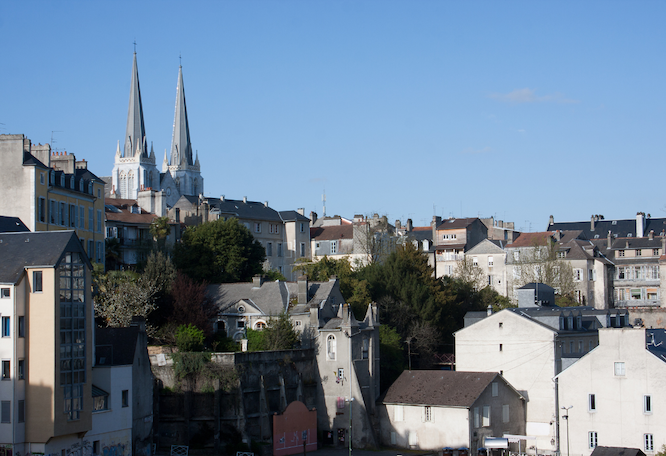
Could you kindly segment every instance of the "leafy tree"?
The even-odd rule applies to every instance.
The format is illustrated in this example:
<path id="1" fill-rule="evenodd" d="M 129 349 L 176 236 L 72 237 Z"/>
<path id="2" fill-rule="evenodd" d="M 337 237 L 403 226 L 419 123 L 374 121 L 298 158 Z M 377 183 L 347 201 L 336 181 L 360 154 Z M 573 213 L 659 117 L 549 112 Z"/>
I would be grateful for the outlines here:
<path id="1" fill-rule="evenodd" d="M 180 325 L 176 332 L 176 343 L 177 347 L 180 352 L 191 352 L 202 351 L 204 347 L 204 334 L 202 330 L 191 324 Z"/>
<path id="2" fill-rule="evenodd" d="M 145 279 L 155 284 L 156 287 L 159 293 L 166 294 L 170 291 L 172 283 L 175 280 L 177 271 L 171 259 L 163 252 L 158 251 L 149 253 L 143 273 Z"/>
<path id="3" fill-rule="evenodd" d="M 380 356 L 381 360 L 380 367 L 380 386 L 382 390 L 386 390 L 399 376 L 405 368 L 402 341 L 399 333 L 393 328 L 383 323 L 379 328 L 380 348 Z"/>
<path id="4" fill-rule="evenodd" d="M 465 254 L 462 259 L 457 262 L 452 275 L 457 279 L 470 285 L 475 289 L 479 290 L 485 287 L 486 285 L 485 275 L 482 269 L 474 263 L 472 259 Z"/>
<path id="5" fill-rule="evenodd" d="M 206 295 L 206 283 L 198 283 L 194 281 L 181 272 L 178 272 L 174 281 L 171 287 L 171 294 L 173 310 L 171 317 L 171 321 L 176 321 L 182 324 L 190 324 L 200 329 L 209 337 L 212 332 L 212 324 L 211 319 L 216 314 L 216 310 Z"/>
<path id="6" fill-rule="evenodd" d="M 153 220 L 150 225 L 150 233 L 157 242 L 157 246 L 160 251 L 166 251 L 166 240 L 168 235 L 170 234 L 171 228 L 169 224 L 169 218 L 165 216 L 163 217 L 158 217 Z"/>
<path id="7" fill-rule="evenodd" d="M 296 261 L 293 270 L 306 276 L 309 281 L 328 281 L 331 276 L 336 276 L 340 282 L 340 291 L 345 298 L 349 298 L 352 294 L 354 272 L 351 264 L 348 258 L 333 259 L 325 255 L 322 259 L 316 262 L 312 262 L 306 259 L 302 258 Z"/>
<path id="8" fill-rule="evenodd" d="M 299 340 L 298 334 L 294 329 L 291 321 L 287 313 L 283 312 L 277 317 L 270 319 L 266 328 L 262 331 L 264 334 L 264 346 L 266 350 L 284 350 L 293 349 Z"/>
<path id="9" fill-rule="evenodd" d="M 264 331 L 249 329 L 251 328 L 246 328 L 246 339 L 248 340 L 248 344 L 247 351 L 261 351 L 265 350 L 265 335 Z"/>
<path id="10" fill-rule="evenodd" d="M 262 272 L 262 264 L 265 258 L 265 252 L 263 246 L 255 240 L 249 230 L 238 222 L 235 218 L 226 220 L 220 219 L 190 228 L 184 232 L 181 243 L 176 246 L 174 261 L 177 267 L 194 280 L 215 283 L 247 281 L 251 280 L 254 275 Z"/>
<path id="11" fill-rule="evenodd" d="M 263 274 L 267 282 L 268 281 L 274 281 L 281 280 L 279 281 L 284 281 L 288 280 L 284 277 L 285 276 L 276 270 L 270 270 L 268 271 L 264 271 Z"/>
<path id="12" fill-rule="evenodd" d="M 95 280 L 96 294 L 94 300 L 95 314 L 98 321 L 102 326 L 119 327 L 125 327 L 130 325 L 133 316 L 140 316 L 147 317 L 156 307 L 154 298 L 157 291 L 156 286 L 151 281 L 147 280 L 135 273 L 128 271 L 112 271 L 106 274 L 97 276 Z"/>

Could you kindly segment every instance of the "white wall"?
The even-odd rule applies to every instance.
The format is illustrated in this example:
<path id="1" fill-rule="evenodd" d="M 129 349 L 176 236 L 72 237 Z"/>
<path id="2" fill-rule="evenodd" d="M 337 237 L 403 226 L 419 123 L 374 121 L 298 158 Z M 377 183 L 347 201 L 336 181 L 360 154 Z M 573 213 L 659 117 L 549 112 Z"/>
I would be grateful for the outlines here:
<path id="1" fill-rule="evenodd" d="M 121 431 L 129 431 L 129 451 L 131 451 L 132 405 L 132 365 L 126 366 L 96 367 L 93 370 L 93 379 L 92 383 L 99 388 L 109 393 L 108 406 L 110 410 L 104 411 L 97 411 L 92 414 L 93 421 L 92 430 L 85 435 L 90 440 L 101 440 L 105 434 L 114 433 Z M 126 407 L 122 407 L 122 390 L 128 390 L 129 400 L 129 405 Z"/>
<path id="2" fill-rule="evenodd" d="M 528 430 L 534 427 L 531 423 L 538 423 L 537 427 L 547 427 L 551 431 L 546 435 L 537 436 L 537 446 L 540 452 L 547 453 L 556 451 L 556 445 L 551 443 L 556 437 L 556 424 L 555 384 L 552 378 L 556 375 L 555 348 L 555 332 L 537 323 L 510 311 L 504 310 L 462 329 L 455 334 L 456 371 L 500 372 L 508 382 L 527 399 L 526 414 Z"/>
<path id="3" fill-rule="evenodd" d="M 560 406 L 574 406 L 569 412 L 569 442 L 571 455 L 590 455 L 593 449 L 589 448 L 588 433 L 594 431 L 598 437 L 597 444 L 601 446 L 614 446 L 639 448 L 647 454 L 654 454 L 656 451 L 646 451 L 644 444 L 644 434 L 654 435 L 654 450 L 659 450 L 666 442 L 666 420 L 664 416 L 666 409 L 666 363 L 655 356 L 645 348 L 645 328 L 607 328 L 599 330 L 599 346 L 558 375 Z M 561 418 L 561 448 L 566 452 L 567 438 L 566 421 Z M 616 376 L 613 365 L 617 362 L 625 363 L 625 376 Z M 651 395 L 652 413 L 644 413 L 644 395 Z M 596 411 L 590 411 L 588 403 L 590 393 L 595 395 Z"/>
<path id="4" fill-rule="evenodd" d="M 386 404 L 386 410 L 388 417 L 388 422 L 382 424 L 383 444 L 395 446 L 402 448 L 410 448 L 410 443 L 417 442 L 416 448 L 423 450 L 429 449 L 438 450 L 448 446 L 454 448 L 469 447 L 469 410 L 465 408 L 459 408 L 431 407 L 431 421 L 424 421 L 424 406 Z M 400 412 L 396 413 L 398 408 L 402 408 L 402 419 L 400 419 Z M 391 434 L 395 433 L 395 444 L 393 444 Z"/>

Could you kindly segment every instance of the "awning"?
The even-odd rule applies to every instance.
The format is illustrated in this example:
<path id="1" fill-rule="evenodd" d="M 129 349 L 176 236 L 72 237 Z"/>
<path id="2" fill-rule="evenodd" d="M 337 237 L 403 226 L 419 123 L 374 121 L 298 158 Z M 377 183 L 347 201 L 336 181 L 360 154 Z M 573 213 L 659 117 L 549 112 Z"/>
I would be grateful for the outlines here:
<path id="1" fill-rule="evenodd" d="M 92 387 L 92 397 L 95 397 L 108 396 L 109 394 L 103 390 L 97 387 L 93 384 Z"/>
<path id="2" fill-rule="evenodd" d="M 490 449 L 504 449 L 508 448 L 509 439 L 505 438 L 486 437 L 484 442 L 485 448 Z"/>

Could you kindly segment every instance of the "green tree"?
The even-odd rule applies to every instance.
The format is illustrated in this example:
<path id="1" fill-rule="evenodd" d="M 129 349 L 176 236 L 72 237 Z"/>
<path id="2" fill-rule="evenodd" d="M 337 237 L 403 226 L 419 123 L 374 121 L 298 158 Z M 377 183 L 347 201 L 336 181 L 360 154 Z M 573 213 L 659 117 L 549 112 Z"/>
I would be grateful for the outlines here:
<path id="1" fill-rule="evenodd" d="M 293 270 L 306 276 L 309 281 L 328 281 L 331 276 L 336 276 L 340 282 L 340 290 L 345 299 L 349 298 L 353 293 L 353 285 L 352 280 L 355 275 L 351 264 L 348 258 L 335 259 L 325 256 L 320 260 L 315 262 L 302 258 L 296 261 Z"/>
<path id="2" fill-rule="evenodd" d="M 384 391 L 398 378 L 405 368 L 402 340 L 399 333 L 393 328 L 387 325 L 383 324 L 379 327 L 380 347 L 380 356 L 381 360 L 380 367 L 380 388 Z"/>
<path id="3" fill-rule="evenodd" d="M 211 283 L 250 281 L 254 275 L 262 272 L 262 264 L 265 258 L 265 252 L 263 246 L 255 240 L 249 230 L 238 222 L 235 218 L 226 220 L 220 219 L 190 228 L 184 232 L 181 243 L 177 244 L 174 257 L 175 266 L 196 281 L 205 281 Z"/>
<path id="4" fill-rule="evenodd" d="M 166 240 L 168 235 L 170 234 L 171 228 L 169 224 L 169 218 L 165 216 L 163 217 L 158 217 L 153 220 L 150 225 L 150 233 L 154 240 L 156 240 L 158 249 L 161 251 L 166 251 Z"/>
<path id="5" fill-rule="evenodd" d="M 193 352 L 202 351 L 204 347 L 204 334 L 202 330 L 191 324 L 180 325 L 176 332 L 176 343 L 177 347 L 180 352 Z"/>
<path id="6" fill-rule="evenodd" d="M 271 318 L 268 323 L 266 328 L 262 331 L 264 334 L 264 346 L 266 350 L 284 350 L 293 349 L 295 345 L 299 342 L 299 337 L 297 332 L 295 331 L 291 321 L 287 313 L 283 312 L 277 317 Z"/>

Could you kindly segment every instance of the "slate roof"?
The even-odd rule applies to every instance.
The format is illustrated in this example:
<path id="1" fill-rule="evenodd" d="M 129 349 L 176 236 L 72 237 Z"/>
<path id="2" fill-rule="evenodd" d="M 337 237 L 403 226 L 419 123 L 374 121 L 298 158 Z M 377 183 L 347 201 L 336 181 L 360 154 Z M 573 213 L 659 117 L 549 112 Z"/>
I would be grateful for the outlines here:
<path id="1" fill-rule="evenodd" d="M 625 237 L 621 238 L 619 237 L 612 240 L 611 246 L 611 250 L 637 249 L 638 248 L 661 248 L 662 244 L 662 237 L 658 236 L 654 236 L 653 240 L 648 237 L 637 238 L 633 237 Z"/>
<path id="2" fill-rule="evenodd" d="M 158 215 L 143 211 L 138 205 L 137 200 L 127 199 L 121 199 L 109 198 L 105 200 L 105 215 L 107 221 L 132 224 L 150 224 Z M 139 213 L 131 212 L 131 207 L 137 206 Z"/>
<path id="3" fill-rule="evenodd" d="M 662 361 L 666 362 L 666 329 L 647 329 L 646 332 L 647 341 L 646 348 L 653 354 L 662 360 Z"/>
<path id="4" fill-rule="evenodd" d="M 327 240 L 353 239 L 353 225 L 339 225 L 337 226 L 322 226 L 310 228 L 310 238 L 316 241 Z"/>
<path id="5" fill-rule="evenodd" d="M 0 282 L 15 284 L 21 276 L 25 267 L 53 267 L 57 265 L 65 251 L 77 251 L 82 253 L 83 261 L 91 268 L 89 261 L 74 231 L 68 230 L 61 231 L 6 233 L 0 233 L 0 275 Z"/>
<path id="6" fill-rule="evenodd" d="M 593 456 L 645 456 L 645 453 L 641 450 L 637 448 L 613 447 L 597 446 L 590 455 Z"/>
<path id="7" fill-rule="evenodd" d="M 208 202 L 210 208 L 218 210 L 221 216 L 234 217 L 244 220 L 260 220 L 281 222 L 282 220 L 279 212 L 271 208 L 264 203 L 253 201 L 236 200 L 205 197 L 204 199 Z M 200 199 L 196 196 L 190 196 L 184 195 L 180 198 L 185 198 L 193 205 L 198 205 Z"/>
<path id="8" fill-rule="evenodd" d="M 595 228 L 593 232 L 591 229 L 591 221 L 575 222 L 565 222 L 555 223 L 548 226 L 548 230 L 552 231 L 557 230 L 581 230 L 587 239 L 592 239 L 596 237 L 603 238 L 607 236 L 609 230 L 613 236 L 622 237 L 627 237 L 629 233 L 636 237 L 636 219 L 625 219 L 623 220 L 599 220 L 595 222 Z M 666 232 L 666 218 L 650 218 L 646 217 L 644 220 L 644 233 L 647 235 L 652 229 L 656 235 L 660 235 L 662 231 Z"/>
<path id="9" fill-rule="evenodd" d="M 48 169 L 48 166 L 32 155 L 31 153 L 24 151 L 23 165 L 32 165 L 37 166 L 44 169 Z"/>
<path id="10" fill-rule="evenodd" d="M 255 287 L 252 282 L 216 284 L 207 286 L 207 295 L 212 301 L 217 308 L 219 313 L 237 313 L 233 308 L 239 301 L 244 300 L 250 301 L 256 305 L 260 311 L 267 315 L 278 315 L 286 310 L 288 302 L 288 294 L 287 289 L 283 282 L 276 281 L 274 282 L 265 282 L 259 287 Z"/>
<path id="11" fill-rule="evenodd" d="M 283 221 L 297 221 L 308 222 L 309 224 L 310 219 L 307 217 L 301 214 L 297 211 L 291 210 L 287 210 L 289 211 L 280 211 L 279 214 Z"/>
<path id="12" fill-rule="evenodd" d="M 488 386 L 499 374 L 494 372 L 469 372 L 434 370 L 417 370 L 413 371 L 404 371 L 388 390 L 384 399 L 384 403 L 443 406 L 456 407 L 470 407 L 478 398 Z"/>
<path id="13" fill-rule="evenodd" d="M 432 233 L 432 228 L 429 226 L 425 227 L 413 227 L 411 231 L 407 232 L 405 235 L 410 239 L 414 239 L 419 241 L 428 240 L 432 241 L 433 238 Z"/>
<path id="14" fill-rule="evenodd" d="M 26 232 L 30 231 L 28 227 L 17 217 L 0 216 L 0 233 L 15 232 Z"/>
<path id="15" fill-rule="evenodd" d="M 101 366 L 106 366 L 129 365 L 133 364 L 136 350 L 138 336 L 140 330 L 138 326 L 129 326 L 131 327 L 111 328 L 101 328 L 97 327 L 95 331 L 95 345 L 96 365 Z"/>
<path id="16" fill-rule="evenodd" d="M 438 226 L 437 224 L 436 230 L 441 230 L 456 229 L 465 228 L 480 219 L 476 218 L 456 218 L 454 219 L 449 219 L 443 220 Z"/>

